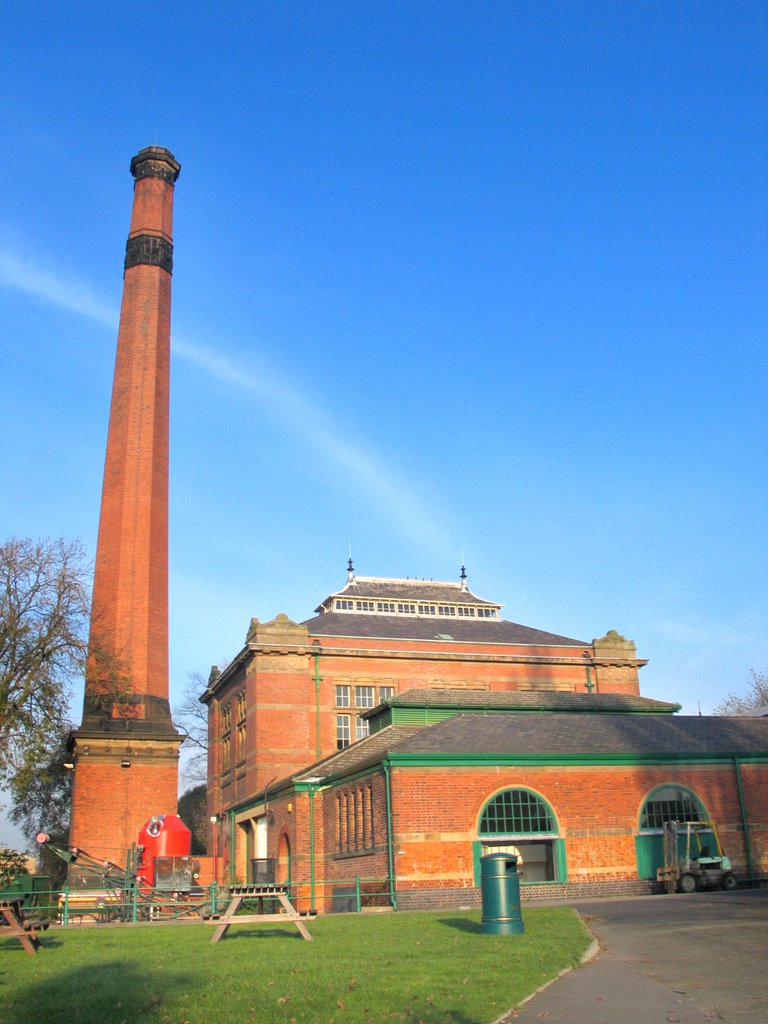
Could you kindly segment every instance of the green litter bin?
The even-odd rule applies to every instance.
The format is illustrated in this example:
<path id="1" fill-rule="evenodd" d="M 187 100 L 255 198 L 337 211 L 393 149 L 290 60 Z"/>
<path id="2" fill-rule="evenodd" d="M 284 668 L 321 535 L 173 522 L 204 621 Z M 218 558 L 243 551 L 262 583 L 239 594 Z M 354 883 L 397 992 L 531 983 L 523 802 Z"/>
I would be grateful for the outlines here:
<path id="1" fill-rule="evenodd" d="M 517 870 L 517 856 L 502 853 L 495 853 L 480 857 L 482 909 L 482 930 L 484 934 L 505 935 L 520 934 L 524 932 L 520 900 L 520 882 Z"/>

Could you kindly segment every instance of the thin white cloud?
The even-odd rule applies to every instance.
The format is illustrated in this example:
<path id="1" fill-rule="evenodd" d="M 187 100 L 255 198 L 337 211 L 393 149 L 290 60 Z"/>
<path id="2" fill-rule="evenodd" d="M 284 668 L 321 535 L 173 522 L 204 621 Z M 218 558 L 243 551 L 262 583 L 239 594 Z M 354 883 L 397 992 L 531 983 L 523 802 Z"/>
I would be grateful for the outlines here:
<path id="1" fill-rule="evenodd" d="M 237 362 L 234 357 L 213 352 L 206 347 L 180 338 L 174 333 L 172 349 L 174 356 L 185 360 L 221 384 L 256 396 L 274 419 L 320 453 L 377 500 L 382 510 L 387 511 L 402 533 L 414 541 L 444 554 L 449 542 L 446 532 L 434 519 L 411 487 L 387 469 L 375 455 L 348 441 L 329 415 L 308 400 L 294 388 L 282 382 L 274 371 L 263 364 L 254 371 L 250 353 L 248 368 Z M 114 330 L 118 322 L 117 310 L 100 299 L 82 282 L 42 268 L 32 262 L 0 249 L 0 284 L 31 295 L 55 307 L 63 309 Z"/>
<path id="2" fill-rule="evenodd" d="M 401 531 L 414 540 L 444 553 L 449 543 L 446 532 L 433 518 L 412 490 L 385 467 L 376 456 L 347 441 L 329 416 L 294 389 L 282 382 L 274 371 L 262 364 L 256 369 L 244 367 L 229 356 L 215 353 L 205 347 L 183 340 L 174 334 L 173 353 L 193 364 L 221 383 L 257 397 L 272 417 L 355 479 L 387 509 Z"/>
<path id="3" fill-rule="evenodd" d="M 104 303 L 82 282 L 74 278 L 66 278 L 46 270 L 25 259 L 0 249 L 0 283 L 10 288 L 30 294 L 56 307 L 65 309 L 110 328 L 117 328 L 118 316 L 114 308 Z"/>

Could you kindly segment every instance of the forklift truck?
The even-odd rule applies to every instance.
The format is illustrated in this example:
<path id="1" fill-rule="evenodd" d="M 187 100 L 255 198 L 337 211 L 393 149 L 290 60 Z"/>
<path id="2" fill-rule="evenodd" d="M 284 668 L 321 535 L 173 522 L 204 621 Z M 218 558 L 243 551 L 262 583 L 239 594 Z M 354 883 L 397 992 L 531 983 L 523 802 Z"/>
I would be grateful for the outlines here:
<path id="1" fill-rule="evenodd" d="M 657 869 L 657 880 L 665 883 L 668 894 L 675 891 L 690 893 L 701 890 L 720 888 L 732 891 L 738 884 L 729 860 L 725 855 L 716 828 L 710 820 L 684 822 L 668 821 L 663 825 L 664 866 Z"/>

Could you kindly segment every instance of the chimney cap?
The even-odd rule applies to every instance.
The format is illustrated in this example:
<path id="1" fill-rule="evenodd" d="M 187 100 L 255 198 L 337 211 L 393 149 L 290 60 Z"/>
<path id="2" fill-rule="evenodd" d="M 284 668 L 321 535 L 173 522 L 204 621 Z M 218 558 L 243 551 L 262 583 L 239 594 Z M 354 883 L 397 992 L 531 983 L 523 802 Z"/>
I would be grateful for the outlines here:
<path id="1" fill-rule="evenodd" d="M 173 184 L 178 178 L 180 171 L 180 164 L 169 150 L 163 147 L 155 146 L 143 147 L 131 160 L 130 172 L 137 179 L 149 176 L 161 176 Z M 157 167 L 158 164 L 166 164 L 165 168 Z"/>

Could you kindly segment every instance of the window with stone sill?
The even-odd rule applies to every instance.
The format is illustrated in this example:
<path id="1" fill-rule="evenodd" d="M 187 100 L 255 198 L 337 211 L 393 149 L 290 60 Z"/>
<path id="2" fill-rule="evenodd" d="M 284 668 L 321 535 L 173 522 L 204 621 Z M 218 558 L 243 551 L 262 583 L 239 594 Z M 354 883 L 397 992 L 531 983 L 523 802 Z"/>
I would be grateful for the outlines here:
<path id="1" fill-rule="evenodd" d="M 346 685 L 336 685 L 335 689 L 336 697 L 336 707 L 350 707 L 350 686 Z"/>

